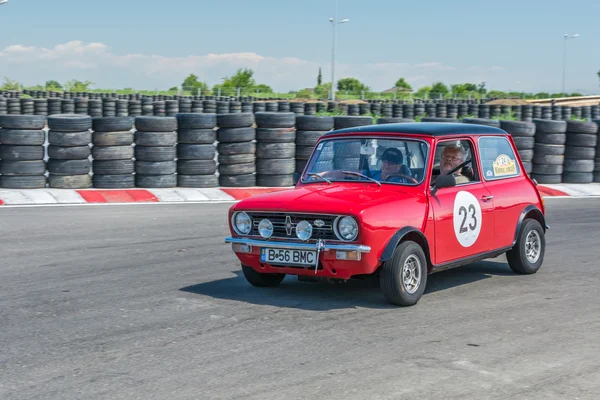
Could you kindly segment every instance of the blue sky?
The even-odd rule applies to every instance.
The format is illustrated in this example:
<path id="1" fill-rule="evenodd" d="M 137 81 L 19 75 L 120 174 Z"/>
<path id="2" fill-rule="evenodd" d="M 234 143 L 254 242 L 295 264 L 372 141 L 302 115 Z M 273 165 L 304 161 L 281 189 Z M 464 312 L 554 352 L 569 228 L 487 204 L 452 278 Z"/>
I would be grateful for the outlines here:
<path id="1" fill-rule="evenodd" d="M 331 49 L 331 26 L 328 19 L 335 11 L 335 0 L 228 0 L 219 1 L 197 0 L 11 0 L 0 8 L 0 75 L 31 85 L 54 79 L 64 82 L 70 79 L 92 80 L 99 87 L 113 88 L 164 89 L 177 85 L 190 73 L 194 73 L 211 86 L 241 67 L 254 68 L 256 80 L 282 92 L 314 86 L 319 66 L 323 67 L 324 81 L 330 81 Z M 350 23 L 339 26 L 335 77 L 356 76 L 376 91 L 388 89 L 402 75 L 416 88 L 441 80 L 450 83 L 486 81 L 488 88 L 524 91 L 561 91 L 563 34 L 580 33 L 580 38 L 568 41 L 567 90 L 600 93 L 596 71 L 600 70 L 600 53 L 595 45 L 600 42 L 600 0 L 559 1 L 555 0 L 505 0 L 501 2 L 456 0 L 451 1 L 359 0 L 339 0 L 339 19 L 350 18 Z"/>

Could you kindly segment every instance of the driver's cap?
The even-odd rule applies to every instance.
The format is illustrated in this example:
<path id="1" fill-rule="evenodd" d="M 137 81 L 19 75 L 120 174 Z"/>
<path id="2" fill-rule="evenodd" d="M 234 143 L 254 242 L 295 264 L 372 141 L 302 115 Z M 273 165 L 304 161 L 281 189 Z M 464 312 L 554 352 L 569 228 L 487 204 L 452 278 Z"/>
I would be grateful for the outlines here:
<path id="1" fill-rule="evenodd" d="M 382 161 L 388 161 L 395 164 L 402 164 L 403 160 L 403 156 L 399 149 L 393 148 L 389 148 L 384 151 L 384 152 L 381 158 Z"/>

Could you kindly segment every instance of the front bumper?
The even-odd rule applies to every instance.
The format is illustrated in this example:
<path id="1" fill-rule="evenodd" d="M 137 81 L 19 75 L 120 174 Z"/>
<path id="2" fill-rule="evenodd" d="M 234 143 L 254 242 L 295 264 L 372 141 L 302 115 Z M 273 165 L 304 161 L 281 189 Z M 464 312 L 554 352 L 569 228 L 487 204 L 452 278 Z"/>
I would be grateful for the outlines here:
<path id="1" fill-rule="evenodd" d="M 263 247 L 287 249 L 314 250 L 321 251 L 328 251 L 332 250 L 337 251 L 354 251 L 362 253 L 368 253 L 372 250 L 370 246 L 359 244 L 344 244 L 328 243 L 325 241 L 321 240 L 314 243 L 307 243 L 267 241 L 247 238 L 227 237 L 225 239 L 225 243 L 231 243 L 244 244 L 256 247 Z"/>

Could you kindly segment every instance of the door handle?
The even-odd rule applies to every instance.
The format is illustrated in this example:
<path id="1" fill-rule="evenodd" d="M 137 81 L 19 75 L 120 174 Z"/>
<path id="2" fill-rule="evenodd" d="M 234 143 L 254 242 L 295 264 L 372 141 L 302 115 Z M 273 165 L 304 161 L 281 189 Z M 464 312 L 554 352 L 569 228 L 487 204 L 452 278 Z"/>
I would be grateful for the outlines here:
<path id="1" fill-rule="evenodd" d="M 492 199 L 495 196 L 490 195 L 486 196 L 487 195 L 482 195 L 481 199 L 485 202 L 487 202 L 487 201 Z"/>

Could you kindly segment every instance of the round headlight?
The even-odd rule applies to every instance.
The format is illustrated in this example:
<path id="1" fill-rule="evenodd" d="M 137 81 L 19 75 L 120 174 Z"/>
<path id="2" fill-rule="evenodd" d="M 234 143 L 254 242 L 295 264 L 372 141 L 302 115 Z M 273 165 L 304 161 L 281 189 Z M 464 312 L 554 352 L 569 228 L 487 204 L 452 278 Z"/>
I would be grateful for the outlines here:
<path id="1" fill-rule="evenodd" d="M 258 228 L 259 233 L 262 237 L 267 238 L 271 237 L 273 233 L 274 229 L 273 225 L 269 219 L 264 219 L 260 221 Z"/>
<path id="2" fill-rule="evenodd" d="M 252 221 L 248 214 L 244 212 L 238 212 L 233 215 L 233 225 L 237 233 L 246 235 L 250 233 L 252 228 Z"/>
<path id="3" fill-rule="evenodd" d="M 356 221 L 352 217 L 346 216 L 347 217 L 339 218 L 337 226 L 337 231 L 338 235 L 341 239 L 349 241 L 353 240 L 357 237 L 358 231 L 358 226 Z"/>
<path id="4" fill-rule="evenodd" d="M 308 240 L 312 235 L 312 225 L 308 222 L 304 220 L 303 220 L 296 225 L 296 234 L 299 239 L 304 240 Z"/>

